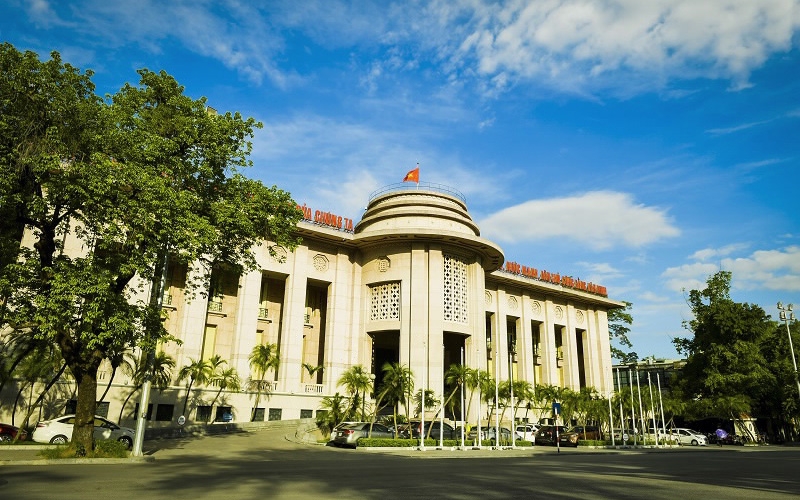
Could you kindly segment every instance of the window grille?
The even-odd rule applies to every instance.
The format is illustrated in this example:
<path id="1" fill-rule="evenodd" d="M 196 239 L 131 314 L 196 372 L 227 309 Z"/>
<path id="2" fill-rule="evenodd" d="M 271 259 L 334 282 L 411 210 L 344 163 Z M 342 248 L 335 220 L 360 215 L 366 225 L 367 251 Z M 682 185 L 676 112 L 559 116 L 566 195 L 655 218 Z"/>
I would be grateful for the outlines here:
<path id="1" fill-rule="evenodd" d="M 370 320 L 374 321 L 381 320 L 400 320 L 400 282 L 391 282 L 370 287 L 371 303 L 371 307 Z"/>
<path id="2" fill-rule="evenodd" d="M 444 320 L 461 323 L 468 323 L 468 266 L 463 260 L 456 256 L 444 254 L 444 267 L 443 271 L 444 293 Z"/>

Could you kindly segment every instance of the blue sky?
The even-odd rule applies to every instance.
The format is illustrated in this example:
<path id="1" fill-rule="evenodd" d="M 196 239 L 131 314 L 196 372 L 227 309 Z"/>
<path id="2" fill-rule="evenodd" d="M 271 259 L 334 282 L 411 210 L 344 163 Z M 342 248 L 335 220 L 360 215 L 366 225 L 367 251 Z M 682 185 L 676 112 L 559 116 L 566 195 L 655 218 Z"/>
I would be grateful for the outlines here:
<path id="1" fill-rule="evenodd" d="M 598 0 L 486 1 L 478 0 L 406 1 L 84 1 L 6 0 L 0 7 L 0 39 L 45 57 L 54 49 L 79 68 L 94 70 L 99 94 L 114 93 L 126 82 L 137 83 L 136 69 L 166 70 L 195 98 L 205 96 L 218 111 L 237 111 L 264 122 L 254 141 L 253 168 L 245 174 L 289 191 L 299 203 L 359 220 L 370 192 L 401 180 L 419 161 L 422 181 L 446 184 L 461 191 L 484 236 L 500 244 L 508 260 L 602 284 L 612 298 L 633 302 L 634 325 L 630 337 L 639 356 L 677 357 L 670 338 L 689 335 L 680 324 L 691 317 L 683 291 L 701 287 L 709 275 L 722 268 L 733 272 L 733 299 L 758 304 L 777 318 L 776 301 L 800 303 L 800 1 L 792 0 Z"/>

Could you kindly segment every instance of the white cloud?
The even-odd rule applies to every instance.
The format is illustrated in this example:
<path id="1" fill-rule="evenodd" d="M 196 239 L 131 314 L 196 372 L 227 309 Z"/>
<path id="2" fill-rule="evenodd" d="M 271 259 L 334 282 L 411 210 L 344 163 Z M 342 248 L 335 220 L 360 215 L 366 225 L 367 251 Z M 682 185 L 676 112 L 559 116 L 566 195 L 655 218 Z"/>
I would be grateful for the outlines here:
<path id="1" fill-rule="evenodd" d="M 489 216 L 479 223 L 489 238 L 502 242 L 532 241 L 553 238 L 568 238 L 595 249 L 605 249 L 615 247 L 639 247 L 666 238 L 677 236 L 681 233 L 670 221 L 664 210 L 635 203 L 630 194 L 605 191 L 597 191 L 568 197 L 532 200 L 504 209 Z"/>
<path id="2" fill-rule="evenodd" d="M 494 9 L 476 8 L 474 28 L 461 45 L 462 52 L 477 56 L 480 72 L 489 75 L 513 75 L 517 78 L 542 80 L 559 89 L 579 91 L 596 86 L 628 86 L 640 78 L 650 86 L 662 87 L 665 80 L 680 78 L 730 78 L 734 89 L 747 88 L 750 72 L 761 65 L 772 52 L 788 50 L 800 21 L 797 0 L 730 0 L 722 2 L 700 2 L 681 0 L 615 0 L 600 2 L 585 0 L 534 2 L 504 2 Z"/>
<path id="3" fill-rule="evenodd" d="M 761 121 L 751 122 L 725 128 L 717 128 L 706 130 L 706 133 L 716 136 L 725 135 L 745 130 L 765 124 L 769 123 L 773 120 L 763 120 Z"/>
<path id="4" fill-rule="evenodd" d="M 795 292 L 800 291 L 800 246 L 791 246 L 782 249 L 770 250 L 758 250 L 745 257 L 725 258 L 716 263 L 697 262 L 669 268 L 662 273 L 668 288 L 677 291 L 681 290 L 704 289 L 707 277 L 720 270 L 732 271 L 732 288 L 747 290 L 765 290 Z M 711 254 L 722 255 L 726 252 L 707 249 L 696 252 L 692 258 L 703 257 Z"/>
<path id="5" fill-rule="evenodd" d="M 282 66 L 286 36 L 304 36 L 324 50 L 350 48 L 367 59 L 362 80 L 369 89 L 382 74 L 416 68 L 420 64 L 438 64 L 447 81 L 472 80 L 488 96 L 501 92 L 522 81 L 566 92 L 589 95 L 600 89 L 612 89 L 626 95 L 665 89 L 676 79 L 715 78 L 730 79 L 732 89 L 747 88 L 750 73 L 776 52 L 789 50 L 800 23 L 800 0 L 733 0 L 700 2 L 689 0 L 546 0 L 537 2 L 482 0 L 440 0 L 401 3 L 304 0 L 302 9 L 293 1 L 254 2 L 175 1 L 171 2 L 89 0 L 56 6 L 43 0 L 34 0 L 28 10 L 30 16 L 47 27 L 69 16 L 71 25 L 82 34 L 118 46 L 135 43 L 157 54 L 168 40 L 178 40 L 191 51 L 218 60 L 256 83 L 266 78 L 282 89 L 305 80 Z M 720 134 L 738 129 L 717 129 Z"/>
<path id="6" fill-rule="evenodd" d="M 748 245 L 743 243 L 739 243 L 735 244 L 731 244 L 717 249 L 712 248 L 708 248 L 696 251 L 689 258 L 693 260 L 704 261 L 715 258 L 726 256 L 730 254 L 744 249 L 748 247 Z"/>

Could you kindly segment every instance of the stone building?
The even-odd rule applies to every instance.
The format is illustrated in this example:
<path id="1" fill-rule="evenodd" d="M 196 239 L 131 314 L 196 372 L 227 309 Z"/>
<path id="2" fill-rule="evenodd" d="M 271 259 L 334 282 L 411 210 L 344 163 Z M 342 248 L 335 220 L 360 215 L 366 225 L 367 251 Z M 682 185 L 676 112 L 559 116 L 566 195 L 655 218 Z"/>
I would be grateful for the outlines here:
<path id="1" fill-rule="evenodd" d="M 607 311 L 624 305 L 607 297 L 604 287 L 506 261 L 500 246 L 482 237 L 461 193 L 440 185 L 402 183 L 373 193 L 359 222 L 303 207 L 306 217 L 296 227 L 303 244 L 280 259 L 270 257 L 265 244 L 256 249 L 260 269 L 243 275 L 212 269 L 208 299 L 184 297 L 183 286 L 188 274 L 202 271 L 169 265 L 163 304 L 168 314 L 166 328 L 183 343 L 166 343 L 161 348 L 176 359 L 176 370 L 192 361 L 218 355 L 245 380 L 252 375 L 248 357 L 256 344 L 276 344 L 280 361 L 278 370 L 269 372 L 271 395 L 261 397 L 255 409 L 255 393 L 193 386 L 186 416 L 189 421 L 210 421 L 224 417 L 239 421 L 249 421 L 253 412 L 260 421 L 314 417 L 323 397 L 345 392 L 336 382 L 349 367 L 359 364 L 375 375 L 374 384 L 380 386 L 384 362 L 398 362 L 412 369 L 417 390 L 424 385 L 439 395 L 444 384 L 444 372 L 452 363 L 485 370 L 501 380 L 513 379 L 572 388 L 593 387 L 604 395 L 613 389 Z M 177 384 L 151 395 L 151 425 L 173 425 L 182 411 L 186 388 Z M 124 376 L 116 376 L 105 411 L 115 420 L 130 389 Z M 122 423 L 132 423 L 135 406 L 132 401 L 123 413 Z M 111 367 L 104 367 L 98 381 L 98 392 L 103 390 Z M 478 405 L 473 403 L 467 421 L 476 422 Z"/>

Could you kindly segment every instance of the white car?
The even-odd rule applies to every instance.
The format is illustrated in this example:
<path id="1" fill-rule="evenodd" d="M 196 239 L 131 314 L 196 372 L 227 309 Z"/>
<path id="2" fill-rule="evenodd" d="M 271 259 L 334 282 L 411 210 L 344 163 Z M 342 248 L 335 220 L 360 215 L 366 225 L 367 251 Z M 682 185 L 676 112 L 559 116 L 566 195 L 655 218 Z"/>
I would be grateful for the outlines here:
<path id="1" fill-rule="evenodd" d="M 707 443 L 706 437 L 702 434 L 700 432 L 685 428 L 675 428 L 670 430 L 670 437 L 675 440 L 679 444 L 683 445 L 687 444 L 695 446 L 705 446 Z"/>
<path id="2" fill-rule="evenodd" d="M 70 441 L 72 435 L 75 418 L 75 415 L 69 415 L 53 419 L 39 422 L 33 433 L 32 441 L 41 443 L 64 444 Z M 100 416 L 95 416 L 94 423 L 94 440 L 115 440 L 123 443 L 126 447 L 130 449 L 134 441 L 135 430 L 127 427 L 121 427 L 114 423 Z"/>
<path id="3" fill-rule="evenodd" d="M 539 428 L 535 425 L 531 424 L 527 424 L 525 425 L 518 425 L 515 430 L 516 435 L 518 439 L 533 442 L 535 434 Z"/>

